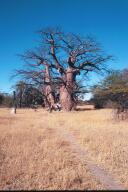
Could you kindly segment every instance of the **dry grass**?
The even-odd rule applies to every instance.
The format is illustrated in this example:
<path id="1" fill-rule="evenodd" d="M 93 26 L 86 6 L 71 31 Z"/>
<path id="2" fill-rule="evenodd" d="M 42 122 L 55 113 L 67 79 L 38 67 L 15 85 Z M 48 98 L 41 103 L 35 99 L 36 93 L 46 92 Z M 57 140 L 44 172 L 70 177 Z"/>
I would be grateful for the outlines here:
<path id="1" fill-rule="evenodd" d="M 56 113 L 50 114 L 42 110 L 35 112 L 32 110 L 18 110 L 18 113 L 15 115 L 11 115 L 9 109 L 0 109 L 0 190 L 27 189 L 93 189 L 103 189 L 103 187 L 91 174 L 86 165 L 79 161 L 77 157 L 74 152 L 70 148 L 70 144 L 66 141 L 56 133 L 56 127 L 58 123 L 57 116 L 61 115 L 65 118 L 65 114 L 61 113 L 62 114 Z"/>
<path id="2" fill-rule="evenodd" d="M 77 157 L 70 147 L 69 143 L 57 134 L 57 129 L 59 128 L 63 134 L 63 129 L 65 129 L 75 136 L 80 145 L 85 147 L 85 148 L 89 153 L 92 160 L 99 165 L 114 175 L 117 180 L 123 184 L 128 189 L 128 142 L 127 138 L 128 132 L 128 122 L 122 122 L 120 121 L 116 122 L 111 119 L 112 115 L 112 111 L 108 109 L 98 110 L 87 110 L 75 111 L 70 113 L 60 112 L 54 112 L 50 114 L 41 109 L 36 112 L 32 110 L 18 110 L 17 115 L 11 115 L 8 109 L 0 109 L 0 189 L 105 189 L 91 174 L 86 165 L 79 161 Z"/>
<path id="3" fill-rule="evenodd" d="M 65 128 L 76 137 L 80 144 L 85 147 L 85 149 L 89 152 L 91 159 L 100 166 L 102 167 L 110 173 L 114 175 L 117 180 L 122 183 L 124 187 L 128 188 L 128 141 L 127 137 L 128 135 L 128 122 L 126 121 L 117 121 L 112 120 L 113 113 L 112 110 L 108 109 L 103 109 L 101 110 L 88 110 L 77 112 L 67 113 L 59 113 L 57 118 L 56 120 L 55 115 L 50 122 L 49 120 L 49 123 L 52 127 L 52 124 L 59 124 L 62 129 Z"/>

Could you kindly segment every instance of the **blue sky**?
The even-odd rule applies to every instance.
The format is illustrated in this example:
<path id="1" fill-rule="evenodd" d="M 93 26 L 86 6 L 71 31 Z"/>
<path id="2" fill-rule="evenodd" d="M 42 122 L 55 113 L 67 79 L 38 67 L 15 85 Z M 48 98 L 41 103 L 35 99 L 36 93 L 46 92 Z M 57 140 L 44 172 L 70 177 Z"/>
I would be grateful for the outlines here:
<path id="1" fill-rule="evenodd" d="M 22 63 L 16 55 L 19 53 L 23 53 L 25 50 L 33 47 L 37 44 L 38 36 L 36 33 L 36 31 L 44 27 L 49 26 L 61 26 L 63 30 L 76 33 L 87 34 L 94 35 L 101 43 L 106 51 L 107 52 L 114 55 L 116 58 L 116 60 L 110 63 L 111 67 L 115 69 L 122 69 L 128 67 L 128 0 L 0 0 L 0 90 L 6 92 L 10 91 L 10 88 L 14 82 L 9 80 L 10 76 L 15 68 L 21 67 Z M 92 76 L 91 81 L 93 84 L 97 79 Z"/>

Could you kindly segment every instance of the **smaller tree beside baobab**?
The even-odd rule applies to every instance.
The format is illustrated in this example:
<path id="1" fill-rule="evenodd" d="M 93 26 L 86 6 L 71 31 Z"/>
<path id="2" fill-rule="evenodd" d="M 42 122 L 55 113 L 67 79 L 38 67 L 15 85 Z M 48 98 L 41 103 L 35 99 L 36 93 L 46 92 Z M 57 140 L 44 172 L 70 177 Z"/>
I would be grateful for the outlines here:
<path id="1" fill-rule="evenodd" d="M 92 90 L 93 95 L 93 99 L 92 100 L 96 107 L 103 107 L 109 104 L 111 104 L 111 108 L 113 108 L 115 113 L 116 117 L 123 119 L 127 119 L 128 117 L 128 69 L 123 69 L 125 70 L 121 70 L 117 71 L 118 70 L 113 71 L 104 78 L 104 80 L 97 85 L 94 86 Z"/>
<path id="2" fill-rule="evenodd" d="M 27 84 L 26 82 L 22 81 L 18 81 L 12 88 L 14 89 L 15 93 L 15 99 L 17 100 L 15 100 L 17 107 L 21 108 L 26 107 L 32 107 L 36 102 L 37 104 L 38 105 L 43 105 L 44 103 L 44 98 L 41 92 L 38 87 L 35 87 L 35 86 L 31 84 Z"/>
<path id="3" fill-rule="evenodd" d="M 39 31 L 40 37 L 40 46 L 32 51 L 27 51 L 22 57 L 26 64 L 27 68 L 21 70 L 17 70 L 17 74 L 23 75 L 25 77 L 37 83 L 41 83 L 44 94 L 46 97 L 46 102 L 50 103 L 53 106 L 55 102 L 53 87 L 57 87 L 59 91 L 60 97 L 60 102 L 63 110 L 68 111 L 72 110 L 76 104 L 75 99 L 76 94 L 80 93 L 79 81 L 83 82 L 85 77 L 92 72 L 97 72 L 101 71 L 106 70 L 106 62 L 112 58 L 112 56 L 105 53 L 98 42 L 93 38 L 88 36 L 84 37 L 76 34 L 70 33 L 66 33 L 58 28 L 47 28 Z M 83 83 L 86 84 L 86 82 Z"/>

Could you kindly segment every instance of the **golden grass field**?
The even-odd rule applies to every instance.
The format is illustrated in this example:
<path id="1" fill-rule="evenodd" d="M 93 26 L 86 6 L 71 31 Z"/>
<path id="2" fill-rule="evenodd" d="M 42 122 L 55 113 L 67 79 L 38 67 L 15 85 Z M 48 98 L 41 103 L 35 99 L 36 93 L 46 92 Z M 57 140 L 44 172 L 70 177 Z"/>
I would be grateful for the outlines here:
<path id="1" fill-rule="evenodd" d="M 116 180 L 126 189 L 128 188 L 128 138 L 127 140 L 128 132 L 128 122 L 124 121 L 116 121 L 112 119 L 112 110 L 108 109 L 96 110 L 86 106 L 86 111 L 82 106 L 80 111 L 68 112 L 57 112 L 49 113 L 43 109 L 38 109 L 36 112 L 31 109 L 18 109 L 16 115 L 10 113 L 10 109 L 0 109 L 0 190 L 27 189 L 43 189 L 41 190 L 50 189 L 106 189 L 104 185 L 91 173 L 86 163 L 79 159 L 77 155 L 70 146 L 70 142 L 63 136 L 64 130 L 75 138 L 82 148 L 83 146 L 89 154 L 89 156 L 94 163 L 101 167 L 109 173 L 113 175 Z"/>

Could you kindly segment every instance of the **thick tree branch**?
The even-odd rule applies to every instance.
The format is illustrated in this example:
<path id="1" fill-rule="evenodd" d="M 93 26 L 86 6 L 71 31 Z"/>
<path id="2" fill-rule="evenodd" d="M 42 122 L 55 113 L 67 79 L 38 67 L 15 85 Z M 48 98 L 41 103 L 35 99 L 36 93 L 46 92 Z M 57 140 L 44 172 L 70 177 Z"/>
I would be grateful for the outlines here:
<path id="1" fill-rule="evenodd" d="M 60 64 L 57 58 L 55 51 L 55 45 L 54 38 L 52 34 L 50 34 L 51 39 L 47 39 L 47 40 L 50 44 L 51 46 L 51 53 L 50 53 L 52 56 L 56 67 L 62 75 L 65 71 L 64 69 Z"/>

